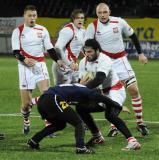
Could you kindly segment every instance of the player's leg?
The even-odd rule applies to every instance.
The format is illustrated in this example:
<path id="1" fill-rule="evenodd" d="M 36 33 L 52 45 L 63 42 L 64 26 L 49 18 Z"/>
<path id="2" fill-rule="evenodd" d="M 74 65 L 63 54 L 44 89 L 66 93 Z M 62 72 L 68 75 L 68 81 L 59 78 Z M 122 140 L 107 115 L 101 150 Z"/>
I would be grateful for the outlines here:
<path id="1" fill-rule="evenodd" d="M 93 118 L 90 113 L 95 112 L 101 112 L 105 109 L 98 107 L 100 108 L 96 107 L 96 103 L 92 104 L 88 103 L 81 103 L 76 106 L 76 110 L 77 112 L 80 116 L 91 132 L 92 134 L 92 138 L 87 142 L 87 146 L 92 146 L 96 144 L 103 144 L 105 141 L 104 136 L 103 138 L 102 134 L 96 124 Z"/>
<path id="2" fill-rule="evenodd" d="M 30 122 L 29 117 L 31 109 L 30 100 L 31 102 L 32 95 L 31 93 L 34 88 L 35 88 L 36 84 L 34 79 L 34 75 L 32 71 L 32 67 L 27 67 L 23 65 L 20 63 L 18 64 L 19 78 L 19 84 L 21 99 L 21 112 L 24 119 L 23 132 L 24 134 L 28 134 L 30 130 Z"/>
<path id="3" fill-rule="evenodd" d="M 110 90 L 108 94 L 108 97 L 112 99 L 112 100 L 116 102 L 121 106 L 124 104 L 126 97 L 126 95 L 124 87 L 121 88 L 117 90 Z M 113 124 L 112 123 L 107 136 L 109 137 L 113 137 L 117 136 L 118 132 L 118 131 L 115 125 Z M 117 115 L 121 114 L 120 113 L 120 110 L 117 110 L 116 116 Z"/>
<path id="4" fill-rule="evenodd" d="M 23 132 L 24 134 L 28 134 L 30 130 L 30 122 L 29 118 L 31 110 L 30 102 L 32 98 L 32 95 L 30 90 L 20 90 L 21 98 L 22 106 L 21 104 L 22 108 L 21 106 L 21 112 L 24 119 L 23 126 Z"/>
<path id="5" fill-rule="evenodd" d="M 45 92 L 43 91 L 46 91 L 49 87 L 50 85 L 50 81 L 47 79 L 43 80 L 42 80 L 38 82 L 37 83 L 39 89 L 41 94 Z"/>
<path id="6" fill-rule="evenodd" d="M 135 150 L 140 149 L 141 145 L 139 143 L 132 135 L 130 131 L 123 120 L 122 119 L 117 116 L 119 115 L 117 115 L 119 111 L 118 112 L 119 108 L 111 107 L 107 108 L 109 107 L 107 107 L 105 114 L 106 119 L 117 127 L 117 128 L 126 138 L 128 142 L 128 145 L 123 149 L 128 150 L 132 150 L 130 149 Z"/>
<path id="7" fill-rule="evenodd" d="M 136 118 L 138 131 L 139 130 L 143 136 L 148 135 L 149 133 L 147 128 L 143 121 L 142 106 L 142 99 L 140 94 L 139 91 L 135 74 L 131 66 L 126 57 L 124 57 L 114 61 L 116 62 L 114 63 L 113 64 L 115 69 L 118 75 L 119 79 L 123 81 L 125 85 L 125 88 L 127 88 L 129 95 L 130 93 L 132 104 L 132 105 Z"/>
<path id="8" fill-rule="evenodd" d="M 58 119 L 59 119 L 63 120 L 68 123 L 75 127 L 75 132 L 76 148 L 76 153 L 79 154 L 90 154 L 94 152 L 90 149 L 86 148 L 84 141 L 85 132 L 84 130 L 84 126 L 83 122 L 79 116 L 72 108 L 68 106 L 69 107 L 67 107 L 63 110 L 63 114 L 58 117 Z"/>
<path id="9" fill-rule="evenodd" d="M 38 101 L 37 107 L 38 111 L 40 114 L 42 118 L 42 119 L 46 119 L 50 121 L 50 122 L 54 122 L 54 124 L 51 123 L 51 124 L 47 126 L 37 133 L 28 141 L 28 145 L 32 148 L 38 149 L 39 147 L 39 143 L 42 139 L 48 135 L 52 134 L 52 133 L 62 129 L 66 126 L 66 122 L 61 122 L 61 124 L 56 125 L 57 121 L 58 120 L 54 117 L 58 117 L 58 115 L 62 113 L 61 112 L 56 106 L 55 101 L 55 96 L 53 95 L 41 95 Z"/>
<path id="10" fill-rule="evenodd" d="M 135 115 L 136 116 L 137 128 L 141 133 L 144 137 L 145 136 L 149 134 L 149 132 L 146 125 L 144 124 L 142 110 L 142 99 L 140 95 L 138 87 L 137 82 L 135 82 L 130 85 L 128 85 L 129 80 L 125 81 L 125 84 L 127 84 L 127 89 L 132 98 L 132 104 Z"/>
<path id="11" fill-rule="evenodd" d="M 31 147 L 33 149 L 39 149 L 39 144 L 42 139 L 47 136 L 51 134 L 56 132 L 57 131 L 64 129 L 66 126 L 66 122 L 62 121 L 56 123 L 56 121 L 54 118 L 54 124 L 51 124 L 47 126 L 40 131 L 35 134 L 31 139 L 29 139 L 27 143 L 29 147 Z"/>

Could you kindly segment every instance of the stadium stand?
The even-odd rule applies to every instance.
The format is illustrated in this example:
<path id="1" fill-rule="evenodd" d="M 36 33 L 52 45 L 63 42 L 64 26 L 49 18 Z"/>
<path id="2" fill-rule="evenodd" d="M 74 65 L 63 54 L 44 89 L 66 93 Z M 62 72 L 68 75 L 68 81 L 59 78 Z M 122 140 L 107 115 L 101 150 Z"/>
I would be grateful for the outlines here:
<path id="1" fill-rule="evenodd" d="M 140 17 L 138 18 L 147 17 L 159 17 L 159 11 L 158 9 L 159 5 L 159 1 L 157 0 L 119 0 L 121 1 L 115 0 L 82 0 L 84 1 L 78 0 L 57 0 L 13 0 L 1 0 L 0 3 L 0 17 L 17 17 L 22 15 L 24 7 L 29 4 L 32 4 L 37 6 L 39 15 L 41 17 L 52 17 L 61 18 L 68 17 L 73 9 L 76 8 L 82 8 L 86 13 L 90 17 L 95 17 L 95 6 L 100 2 L 105 2 L 109 5 L 112 12 L 114 16 L 130 17 L 131 18 Z"/>

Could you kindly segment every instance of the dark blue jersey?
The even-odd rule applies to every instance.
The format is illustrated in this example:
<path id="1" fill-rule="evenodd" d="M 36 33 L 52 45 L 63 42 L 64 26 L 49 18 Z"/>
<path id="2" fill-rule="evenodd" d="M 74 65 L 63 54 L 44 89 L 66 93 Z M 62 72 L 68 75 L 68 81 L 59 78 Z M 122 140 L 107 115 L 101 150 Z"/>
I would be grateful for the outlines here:
<path id="1" fill-rule="evenodd" d="M 82 85 L 78 84 L 60 84 L 62 85 L 53 86 L 55 87 L 51 87 L 43 94 L 54 94 L 58 95 L 65 100 L 69 102 L 78 102 L 85 101 L 89 100 L 90 94 L 94 91 L 90 89 L 89 89 L 86 87 Z"/>

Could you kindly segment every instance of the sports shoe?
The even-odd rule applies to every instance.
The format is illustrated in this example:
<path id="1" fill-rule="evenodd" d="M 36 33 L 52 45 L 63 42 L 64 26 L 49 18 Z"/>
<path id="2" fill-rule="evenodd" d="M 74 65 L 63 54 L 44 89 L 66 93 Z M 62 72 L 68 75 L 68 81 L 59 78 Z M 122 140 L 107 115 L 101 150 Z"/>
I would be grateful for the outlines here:
<path id="1" fill-rule="evenodd" d="M 82 148 L 78 148 L 77 146 L 76 150 L 76 154 L 94 154 L 95 153 L 94 150 L 93 150 L 89 148 L 84 147 Z"/>
<path id="2" fill-rule="evenodd" d="M 39 144 L 35 142 L 31 139 L 29 139 L 27 143 L 27 146 L 32 149 L 38 149 L 36 150 L 40 149 Z"/>
<path id="3" fill-rule="evenodd" d="M 96 145 L 97 144 L 104 144 L 105 142 L 105 140 L 103 136 L 101 135 L 98 137 L 92 137 L 86 144 L 87 147 Z"/>
<path id="4" fill-rule="evenodd" d="M 134 150 L 138 150 L 142 147 L 141 146 L 139 142 L 135 140 L 136 141 L 128 142 L 128 145 L 124 148 L 121 150 L 125 151 Z"/>
<path id="5" fill-rule="evenodd" d="M 143 135 L 141 136 L 148 136 L 149 135 L 149 131 L 146 125 L 144 124 L 140 124 L 137 126 L 137 130 Z"/>
<path id="6" fill-rule="evenodd" d="M 5 138 L 5 134 L 1 133 L 0 134 L 0 140 L 6 139 Z"/>
<path id="7" fill-rule="evenodd" d="M 112 126 L 109 130 L 108 134 L 106 135 L 109 137 L 114 137 L 118 135 L 118 131 L 117 128 L 113 127 Z"/>

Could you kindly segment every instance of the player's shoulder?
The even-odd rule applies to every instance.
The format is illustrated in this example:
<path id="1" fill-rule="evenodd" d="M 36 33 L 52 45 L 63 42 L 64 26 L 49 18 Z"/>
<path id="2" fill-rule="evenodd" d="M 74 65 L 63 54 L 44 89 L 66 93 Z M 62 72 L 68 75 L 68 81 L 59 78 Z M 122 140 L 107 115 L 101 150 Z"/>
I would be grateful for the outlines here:
<path id="1" fill-rule="evenodd" d="M 35 29 L 45 31 L 43 30 L 47 30 L 47 28 L 41 25 L 37 24 L 34 26 Z"/>
<path id="2" fill-rule="evenodd" d="M 64 26 L 63 27 L 60 31 L 60 32 L 68 34 L 70 34 L 74 32 L 74 28 L 72 23 L 69 23 Z"/>
<path id="3" fill-rule="evenodd" d="M 110 16 L 109 18 L 109 22 L 112 23 L 122 23 L 120 22 L 124 19 L 122 17 L 118 17 Z"/>

